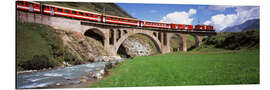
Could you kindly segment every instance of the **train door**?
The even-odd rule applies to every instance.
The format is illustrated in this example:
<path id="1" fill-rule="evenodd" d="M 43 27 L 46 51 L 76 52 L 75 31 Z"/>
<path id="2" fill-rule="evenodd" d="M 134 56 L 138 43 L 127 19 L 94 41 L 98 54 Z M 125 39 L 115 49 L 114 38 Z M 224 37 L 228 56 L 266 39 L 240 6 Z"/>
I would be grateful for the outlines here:
<path id="1" fill-rule="evenodd" d="M 137 27 L 140 27 L 140 23 L 141 22 L 137 21 Z"/>
<path id="2" fill-rule="evenodd" d="M 139 21 L 140 23 L 140 27 L 143 27 L 143 21 Z"/>
<path id="3" fill-rule="evenodd" d="M 51 15 L 54 15 L 55 14 L 54 7 L 51 7 Z"/>
<path id="4" fill-rule="evenodd" d="M 102 22 L 106 22 L 106 17 L 102 16 Z"/>
<path id="5" fill-rule="evenodd" d="M 30 3 L 30 6 L 29 11 L 32 12 L 34 11 L 33 4 L 34 3 Z"/>
<path id="6" fill-rule="evenodd" d="M 101 22 L 101 16 L 98 15 L 98 22 Z"/>
<path id="7" fill-rule="evenodd" d="M 44 11 L 44 5 L 40 4 L 40 13 L 43 13 Z"/>

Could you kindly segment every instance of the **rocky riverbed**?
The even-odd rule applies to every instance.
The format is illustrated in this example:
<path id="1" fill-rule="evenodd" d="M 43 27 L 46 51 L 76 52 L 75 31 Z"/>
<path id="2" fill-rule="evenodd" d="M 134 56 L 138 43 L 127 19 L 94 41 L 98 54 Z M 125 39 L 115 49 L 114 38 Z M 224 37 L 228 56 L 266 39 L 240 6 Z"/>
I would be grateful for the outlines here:
<path id="1" fill-rule="evenodd" d="M 17 73 L 17 80 L 16 82 L 17 88 L 47 88 L 66 87 L 67 89 L 67 86 L 71 88 L 74 87 L 80 87 L 89 85 L 89 83 L 92 83 L 102 78 L 105 73 L 105 69 L 106 65 L 111 64 L 115 64 L 122 61 L 121 59 L 117 60 L 114 60 L 110 62 L 103 62 L 105 61 L 99 62 L 95 62 L 87 64 L 77 65 L 68 67 L 64 67 L 56 69 L 51 70 L 47 70 L 39 72 L 29 73 Z"/>

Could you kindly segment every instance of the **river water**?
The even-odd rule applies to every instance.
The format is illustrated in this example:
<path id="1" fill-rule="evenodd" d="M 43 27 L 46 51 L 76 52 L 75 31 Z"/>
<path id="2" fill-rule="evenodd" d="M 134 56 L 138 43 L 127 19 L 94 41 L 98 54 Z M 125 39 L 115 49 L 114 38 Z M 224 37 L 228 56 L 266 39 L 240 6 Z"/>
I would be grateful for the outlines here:
<path id="1" fill-rule="evenodd" d="M 89 72 L 94 72 L 102 70 L 104 71 L 105 66 L 107 62 L 94 62 L 94 63 L 78 65 L 73 66 L 69 67 L 59 68 L 57 69 L 40 72 L 33 73 L 29 74 L 17 74 L 17 79 L 16 84 L 17 82 L 17 88 L 34 88 L 47 87 L 48 85 L 63 84 L 76 84 L 80 83 L 80 78 L 85 75 Z M 121 59 L 120 61 L 122 61 Z"/>

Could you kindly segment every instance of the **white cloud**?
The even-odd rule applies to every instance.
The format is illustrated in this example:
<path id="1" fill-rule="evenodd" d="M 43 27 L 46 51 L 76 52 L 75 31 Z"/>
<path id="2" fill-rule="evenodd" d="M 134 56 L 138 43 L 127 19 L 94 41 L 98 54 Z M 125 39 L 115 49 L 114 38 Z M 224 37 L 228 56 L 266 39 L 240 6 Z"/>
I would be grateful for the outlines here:
<path id="1" fill-rule="evenodd" d="M 226 14 L 228 15 L 223 14 L 219 14 L 212 16 L 210 20 L 205 21 L 204 24 L 209 25 L 209 24 L 214 25 L 215 29 L 218 31 L 220 31 L 225 28 L 230 26 L 237 25 L 243 23 L 248 20 L 253 19 L 259 18 L 259 7 L 250 7 L 240 6 L 242 7 L 238 6 L 240 7 L 234 7 L 236 8 L 236 12 L 238 13 L 234 14 Z M 227 9 L 224 7 L 223 7 L 223 8 Z M 227 7 L 230 8 L 232 7 Z"/>
<path id="2" fill-rule="evenodd" d="M 237 18 L 238 18 L 236 14 L 230 14 L 226 15 L 222 14 L 217 14 L 219 15 L 212 16 L 210 22 L 209 20 L 204 22 L 204 24 L 209 24 L 207 25 L 211 24 L 214 25 L 217 30 L 221 30 L 227 27 L 228 26 L 230 26 L 234 24 Z"/>
<path id="3" fill-rule="evenodd" d="M 211 23 L 212 22 L 208 20 L 203 23 L 206 25 L 210 25 Z"/>
<path id="4" fill-rule="evenodd" d="M 196 14 L 197 11 L 194 9 L 191 9 L 189 10 L 189 14 L 193 15 L 191 14 Z"/>
<path id="5" fill-rule="evenodd" d="M 162 18 L 160 21 L 163 22 L 172 23 L 187 24 L 191 24 L 193 20 L 194 19 L 190 17 L 197 12 L 196 9 L 191 9 L 187 12 L 183 11 L 181 12 L 176 12 L 178 11 L 170 13 L 163 17 Z"/>

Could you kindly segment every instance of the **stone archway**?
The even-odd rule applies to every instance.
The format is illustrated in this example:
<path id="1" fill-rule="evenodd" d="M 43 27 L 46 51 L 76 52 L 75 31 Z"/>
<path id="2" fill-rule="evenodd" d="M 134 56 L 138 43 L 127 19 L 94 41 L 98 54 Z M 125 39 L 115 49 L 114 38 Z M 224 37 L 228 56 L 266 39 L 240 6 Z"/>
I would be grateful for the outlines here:
<path id="1" fill-rule="evenodd" d="M 195 48 L 200 46 L 202 43 L 203 36 L 202 35 L 194 34 L 188 34 L 193 37 L 195 42 L 194 45 L 193 45 L 189 47 L 187 47 L 187 51 L 189 51 Z M 187 36 L 188 36 L 188 35 L 187 34 Z"/>
<path id="2" fill-rule="evenodd" d="M 104 47 L 104 42 L 105 36 L 104 31 L 103 33 L 100 29 L 96 28 L 91 28 L 86 30 L 85 30 L 84 34 L 83 32 L 84 35 L 95 39 L 96 40 L 101 42 Z"/>
<path id="3" fill-rule="evenodd" d="M 202 43 L 203 36 L 193 34 L 189 34 L 195 38 L 195 46 L 197 47 L 201 45 Z"/>
<path id="4" fill-rule="evenodd" d="M 154 37 L 154 35 L 152 34 L 140 32 L 136 32 L 131 34 L 129 33 L 128 33 L 122 36 L 121 37 L 116 43 L 114 47 L 115 47 L 115 52 L 117 53 L 118 50 L 121 44 L 129 37 L 136 34 L 141 34 L 145 36 L 146 36 L 152 40 L 160 53 L 162 53 L 162 49 L 161 44 L 158 39 L 159 38 Z"/>
<path id="5" fill-rule="evenodd" d="M 183 36 L 182 36 L 178 34 L 171 34 L 168 38 L 168 42 L 169 44 L 167 45 L 171 45 L 169 47 L 170 51 L 184 51 L 184 50 L 183 47 L 184 49 L 183 45 L 184 47 L 183 42 L 184 44 Z"/>

